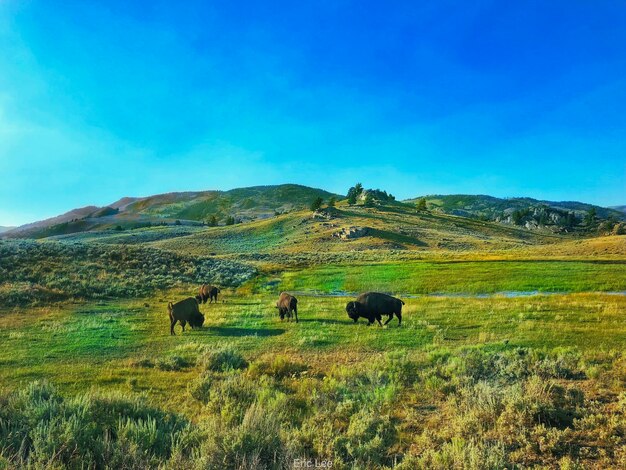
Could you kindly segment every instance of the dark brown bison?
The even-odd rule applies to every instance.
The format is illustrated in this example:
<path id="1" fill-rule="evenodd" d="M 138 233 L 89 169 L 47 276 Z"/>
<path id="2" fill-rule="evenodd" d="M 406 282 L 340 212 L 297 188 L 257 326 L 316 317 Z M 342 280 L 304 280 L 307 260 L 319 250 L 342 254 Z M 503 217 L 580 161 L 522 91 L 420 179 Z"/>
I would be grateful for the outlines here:
<path id="1" fill-rule="evenodd" d="M 220 289 L 214 286 L 206 284 L 203 284 L 200 288 L 199 295 L 195 297 L 204 304 L 208 299 L 210 304 L 215 300 L 216 304 L 218 299 L 218 293 L 221 292 Z"/>
<path id="2" fill-rule="evenodd" d="M 355 301 L 348 302 L 346 309 L 349 317 L 356 323 L 360 317 L 366 318 L 369 326 L 376 320 L 382 327 L 381 319 L 382 315 L 388 315 L 385 325 L 389 323 L 395 314 L 399 321 L 400 326 L 402 319 L 401 309 L 404 302 L 394 297 L 385 294 L 373 292 L 369 292 L 359 295 Z"/>
<path id="3" fill-rule="evenodd" d="M 279 297 L 279 299 L 277 302 L 276 307 L 279 311 L 280 319 L 283 320 L 286 315 L 288 322 L 291 318 L 291 313 L 293 312 L 295 316 L 296 323 L 298 322 L 297 309 L 297 299 L 293 296 L 285 292 L 282 292 Z"/>
<path id="4" fill-rule="evenodd" d="M 171 335 L 174 335 L 174 327 L 177 322 L 181 324 L 183 332 L 187 323 L 193 328 L 199 328 L 203 325 L 205 317 L 202 314 L 199 309 L 199 303 L 194 297 L 190 297 L 176 303 L 168 302 L 168 311 L 170 319 L 170 331 Z"/>

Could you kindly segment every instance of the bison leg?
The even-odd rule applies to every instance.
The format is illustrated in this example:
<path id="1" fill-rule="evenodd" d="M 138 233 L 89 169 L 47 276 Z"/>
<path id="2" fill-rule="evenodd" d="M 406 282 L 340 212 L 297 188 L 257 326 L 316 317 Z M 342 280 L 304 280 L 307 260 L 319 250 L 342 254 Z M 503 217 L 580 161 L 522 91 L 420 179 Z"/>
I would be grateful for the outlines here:
<path id="1" fill-rule="evenodd" d="M 376 320 L 378 323 L 381 328 L 383 326 L 381 322 L 381 317 L 379 314 L 376 318 Z"/>
<path id="2" fill-rule="evenodd" d="M 185 327 L 187 322 L 184 320 L 180 320 L 180 323 L 182 327 L 182 331 L 184 332 L 185 331 Z"/>
<path id="3" fill-rule="evenodd" d="M 294 308 L 293 311 L 294 311 L 295 319 L 296 323 L 298 323 L 297 308 Z"/>
<path id="4" fill-rule="evenodd" d="M 171 335 L 175 335 L 174 328 L 174 327 L 176 323 L 178 321 L 172 318 L 171 319 L 170 331 Z"/>
<path id="5" fill-rule="evenodd" d="M 402 315 L 401 312 L 398 312 L 396 315 L 399 321 L 399 326 L 401 326 L 402 319 Z"/>
<path id="6" fill-rule="evenodd" d="M 385 325 L 386 325 L 391 321 L 393 317 L 393 313 L 391 314 L 389 314 L 388 318 L 384 324 Z"/>

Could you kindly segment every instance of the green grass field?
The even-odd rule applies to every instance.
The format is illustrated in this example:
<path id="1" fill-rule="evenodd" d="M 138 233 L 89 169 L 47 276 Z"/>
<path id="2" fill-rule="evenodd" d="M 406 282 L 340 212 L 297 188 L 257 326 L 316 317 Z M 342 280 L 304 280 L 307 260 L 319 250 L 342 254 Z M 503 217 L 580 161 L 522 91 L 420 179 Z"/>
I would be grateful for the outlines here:
<path id="1" fill-rule="evenodd" d="M 30 454 L 6 443 L 2 455 L 5 461 L 43 467 L 65 465 L 77 467 L 89 458 L 97 466 L 120 458 L 132 467 L 203 468 L 291 468 L 294 459 L 309 457 L 333 460 L 335 468 L 500 468 L 518 465 L 616 467 L 624 462 L 626 356 L 624 352 L 626 296 L 600 293 L 544 295 L 513 298 L 418 297 L 406 299 L 402 328 L 395 319 L 385 328 L 351 323 L 344 310 L 348 297 L 300 295 L 299 323 L 279 321 L 273 305 L 275 295 L 225 292 L 224 303 L 202 306 L 207 321 L 202 329 L 169 336 L 165 305 L 169 298 L 180 298 L 185 292 L 171 291 L 146 299 L 89 301 L 28 309 L 18 308 L 1 312 L 0 381 L 7 401 L 0 402 L 0 431 L 8 443 L 33 432 L 24 423 L 32 422 L 47 432 L 44 444 L 34 439 Z M 92 415 L 99 405 L 115 415 L 117 409 L 133 409 L 124 422 L 100 421 Z M 98 456 L 84 453 L 107 433 L 123 435 Z M 52 402 L 64 419 L 44 417 Z M 68 440 L 77 445 L 84 440 L 86 449 L 65 450 Z M 96 429 L 87 437 L 80 424 Z M 151 419 L 155 429 L 143 429 Z M 167 441 L 173 433 L 179 441 Z M 172 431 L 172 422 L 182 423 Z"/>
<path id="2" fill-rule="evenodd" d="M 291 469 L 300 458 L 333 462 L 332 469 L 625 468 L 626 459 L 626 236 L 568 239 L 554 235 L 521 233 L 518 229 L 442 215 L 414 215 L 399 227 L 406 214 L 391 207 L 339 215 L 344 222 L 315 220 L 297 213 L 234 226 L 209 228 L 166 227 L 68 236 L 56 241 L 0 240 L 0 468 L 44 468 Z M 394 320 L 385 328 L 350 321 L 344 306 L 356 293 L 370 290 L 388 292 L 405 299 L 402 327 Z M 202 282 L 214 282 L 224 288 L 219 303 L 200 306 L 206 317 L 204 328 L 170 336 L 166 302 L 193 295 Z M 299 299 L 299 323 L 279 321 L 274 304 L 281 290 L 293 291 Z M 368 237 L 344 241 L 330 235 L 339 225 L 366 224 L 374 229 Z"/>
<path id="3" fill-rule="evenodd" d="M 511 291 L 577 292 L 596 291 L 626 291 L 626 262 L 618 261 L 597 262 L 589 261 L 542 261 L 538 260 L 520 261 L 487 261 L 442 261 L 438 262 L 416 261 L 406 261 L 399 263 L 354 264 L 348 265 L 320 266 L 283 272 L 278 275 L 280 290 L 295 291 L 313 290 L 326 293 L 335 291 L 360 292 L 374 288 L 379 291 L 404 294 L 463 293 L 471 294 L 492 293 Z"/>

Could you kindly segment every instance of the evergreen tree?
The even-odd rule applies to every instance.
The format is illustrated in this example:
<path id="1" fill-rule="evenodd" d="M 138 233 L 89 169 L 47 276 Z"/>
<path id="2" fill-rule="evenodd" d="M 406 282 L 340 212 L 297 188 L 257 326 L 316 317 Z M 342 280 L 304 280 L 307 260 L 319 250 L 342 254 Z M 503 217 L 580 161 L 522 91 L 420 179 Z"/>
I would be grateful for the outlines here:
<path id="1" fill-rule="evenodd" d="M 215 215 L 214 215 L 209 219 L 208 224 L 209 226 L 214 227 L 218 225 L 217 219 Z"/>
<path id="2" fill-rule="evenodd" d="M 426 198 L 420 198 L 416 203 L 416 207 L 417 211 L 422 212 L 427 210 Z"/>
<path id="3" fill-rule="evenodd" d="M 328 206 L 331 207 L 335 207 L 336 203 L 336 198 L 333 196 L 332 198 L 331 196 L 328 202 Z"/>
<path id="4" fill-rule="evenodd" d="M 235 218 L 232 216 L 228 216 L 225 220 L 225 224 L 228 225 L 234 225 L 235 223 Z"/>
<path id="5" fill-rule="evenodd" d="M 591 227 L 595 225 L 596 219 L 596 211 L 595 207 L 591 207 L 587 212 L 584 219 L 585 224 L 587 227 Z"/>
<path id="6" fill-rule="evenodd" d="M 317 197 L 311 204 L 310 209 L 313 211 L 319 210 L 321 207 L 323 203 L 323 199 L 321 197 Z"/>
<path id="7" fill-rule="evenodd" d="M 366 194 L 364 201 L 364 206 L 367 207 L 373 207 L 374 205 L 374 199 L 372 195 L 368 193 L 369 194 Z"/>
<path id="8" fill-rule="evenodd" d="M 348 195 L 347 200 L 349 205 L 355 205 L 357 202 L 357 195 L 355 189 L 356 188 L 350 188 L 349 192 L 348 190 Z"/>

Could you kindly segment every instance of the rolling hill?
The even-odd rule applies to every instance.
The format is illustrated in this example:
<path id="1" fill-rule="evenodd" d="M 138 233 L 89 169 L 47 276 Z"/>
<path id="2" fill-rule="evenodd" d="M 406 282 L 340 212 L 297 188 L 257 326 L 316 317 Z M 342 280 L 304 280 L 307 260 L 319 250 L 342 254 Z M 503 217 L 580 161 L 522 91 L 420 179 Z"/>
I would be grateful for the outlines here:
<path id="1" fill-rule="evenodd" d="M 222 191 L 210 191 L 169 193 L 139 198 L 125 197 L 104 207 L 90 206 L 73 210 L 56 217 L 18 227 L 6 232 L 4 236 L 19 238 L 39 238 L 91 231 L 134 229 L 156 225 L 174 225 L 197 226 L 207 222 L 214 216 L 219 224 L 224 224 L 227 217 L 232 217 L 238 222 L 244 222 L 271 217 L 278 213 L 307 208 L 315 198 L 320 197 L 326 200 L 333 196 L 341 197 L 323 190 L 292 184 L 274 186 L 260 186 Z"/>
<path id="2" fill-rule="evenodd" d="M 626 220 L 626 214 L 617 208 L 606 208 L 586 203 L 571 201 L 563 201 L 559 202 L 540 200 L 529 198 L 498 198 L 486 195 L 430 195 L 424 197 L 427 206 L 430 210 L 447 214 L 498 222 L 510 225 L 518 225 L 532 230 L 543 229 L 561 232 L 573 232 L 576 228 L 581 229 L 582 223 L 590 210 L 594 210 L 597 224 L 607 220 Z M 403 201 L 412 204 L 416 203 L 418 198 Z"/>
<path id="3" fill-rule="evenodd" d="M 335 208 L 327 208 L 311 217 L 310 203 L 318 197 L 326 201 L 333 197 L 339 200 L 344 197 L 323 190 L 292 184 L 274 186 L 260 186 L 230 190 L 168 193 L 145 197 L 125 197 L 104 207 L 89 206 L 73 210 L 56 217 L 18 227 L 3 233 L 6 238 L 64 238 L 126 244 L 153 243 L 176 246 L 196 240 L 203 251 L 206 244 L 215 245 L 214 252 L 243 252 L 266 251 L 290 253 L 323 249 L 331 252 L 379 248 L 392 249 L 439 249 L 460 250 L 487 249 L 550 242 L 554 236 L 591 235 L 602 232 L 619 234 L 626 225 L 617 223 L 626 219 L 626 214 L 617 210 L 576 202 L 556 202 L 522 198 L 504 199 L 481 195 L 438 195 L 425 197 L 428 210 L 420 213 L 415 208 L 416 199 L 399 202 L 385 192 L 377 190 L 364 190 L 356 205 L 349 206 L 344 200 Z M 374 197 L 373 207 L 364 207 L 366 194 Z M 226 226 L 229 218 L 234 227 L 207 229 L 206 225 Z M 590 210 L 596 211 L 592 224 L 585 221 Z"/>

